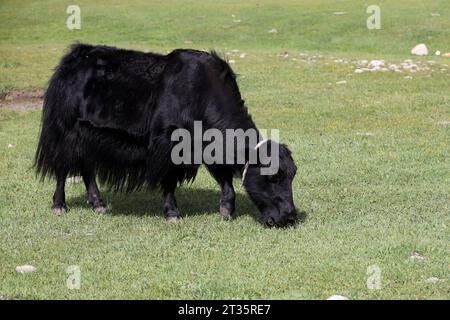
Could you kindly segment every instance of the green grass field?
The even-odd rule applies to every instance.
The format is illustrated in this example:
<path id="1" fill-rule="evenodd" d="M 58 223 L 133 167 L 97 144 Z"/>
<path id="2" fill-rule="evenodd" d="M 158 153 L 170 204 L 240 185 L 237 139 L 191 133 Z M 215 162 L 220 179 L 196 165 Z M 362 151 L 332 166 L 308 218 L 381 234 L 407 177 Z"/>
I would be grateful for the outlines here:
<path id="1" fill-rule="evenodd" d="M 37 142 L 41 112 L 37 110 L 22 111 L 0 108 L 0 299 L 122 298 L 153 299 L 175 298 L 198 299 L 238 298 L 277 299 L 324 299 L 336 293 L 352 299 L 450 299 L 450 58 L 433 56 L 435 51 L 450 52 L 450 3 L 446 0 L 422 0 L 376 1 L 381 8 L 382 30 L 366 29 L 367 6 L 374 3 L 354 0 L 340 1 L 177 1 L 76 1 L 81 9 L 81 30 L 68 30 L 65 23 L 67 3 L 58 1 L 1 1 L 0 5 L 0 92 L 44 88 L 58 60 L 71 42 L 80 41 L 162 52 L 180 47 L 216 50 L 236 62 L 231 66 L 239 75 L 239 86 L 255 121 L 260 128 L 279 128 L 281 141 L 289 145 L 299 168 L 294 185 L 294 198 L 303 220 L 297 227 L 285 229 L 266 229 L 257 222 L 257 213 L 237 179 L 237 218 L 230 222 L 222 221 L 218 213 L 219 188 L 204 169 L 193 183 L 178 190 L 178 204 L 184 215 L 182 223 L 168 225 L 162 217 L 162 196 L 158 193 L 139 192 L 127 195 L 102 192 L 111 209 L 106 215 L 97 215 L 87 206 L 83 184 L 67 184 L 66 195 L 70 213 L 59 218 L 50 211 L 54 183 L 37 181 L 31 166 Z M 415 72 L 368 72 L 354 74 L 355 60 L 381 59 L 397 65 L 409 58 L 425 69 Z M 68 290 L 66 268 L 77 264 L 81 270 L 81 289 Z M 367 267 L 377 265 L 381 271 L 381 290 L 367 289 Z M 410 56 L 411 47 L 422 42 L 426 43 L 431 53 L 427 58 Z M 14 267 L 24 264 L 36 265 L 37 272 L 19 275 Z M 426 259 L 412 262 L 410 257 L 416 250 Z M 426 280 L 431 277 L 440 278 L 435 284 Z"/>

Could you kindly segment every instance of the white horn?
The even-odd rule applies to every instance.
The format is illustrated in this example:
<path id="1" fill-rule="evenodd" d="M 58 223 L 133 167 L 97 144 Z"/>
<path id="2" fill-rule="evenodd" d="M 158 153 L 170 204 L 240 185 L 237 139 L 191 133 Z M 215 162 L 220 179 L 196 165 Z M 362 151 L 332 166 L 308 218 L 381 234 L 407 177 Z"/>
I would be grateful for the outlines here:
<path id="1" fill-rule="evenodd" d="M 253 148 L 256 150 L 260 147 L 265 143 L 269 141 L 269 139 L 265 139 L 261 141 Z"/>

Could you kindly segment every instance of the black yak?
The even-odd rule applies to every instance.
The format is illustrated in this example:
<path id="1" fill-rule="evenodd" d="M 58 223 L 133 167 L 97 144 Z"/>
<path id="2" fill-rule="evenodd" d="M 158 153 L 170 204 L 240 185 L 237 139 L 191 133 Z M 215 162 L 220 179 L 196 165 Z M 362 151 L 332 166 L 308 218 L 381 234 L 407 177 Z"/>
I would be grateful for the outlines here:
<path id="1" fill-rule="evenodd" d="M 241 97 L 234 73 L 228 64 L 213 52 L 179 49 L 166 55 L 119 49 L 113 47 L 75 44 L 63 58 L 53 74 L 45 95 L 40 138 L 35 159 L 35 167 L 41 177 L 52 176 L 56 177 L 56 190 L 53 197 L 53 211 L 60 214 L 66 211 L 64 186 L 68 175 L 81 175 L 88 193 L 88 201 L 97 212 L 104 212 L 106 207 L 96 183 L 96 176 L 103 183 L 117 191 L 132 191 L 142 187 L 162 189 L 164 197 L 164 214 L 167 220 L 176 220 L 181 217 L 174 194 L 178 184 L 195 179 L 200 163 L 174 164 L 170 154 L 175 144 L 171 137 L 175 129 L 184 129 L 192 133 L 194 122 L 200 121 L 204 129 L 217 129 L 221 132 L 231 129 L 257 130 Z M 270 141 L 261 141 L 260 135 L 256 141 L 245 140 L 242 151 L 248 157 L 250 150 L 267 142 L 269 161 L 275 145 L 278 149 L 278 169 L 274 174 L 264 175 L 261 170 L 268 165 L 258 156 L 256 162 L 210 163 L 206 167 L 221 187 L 220 212 L 224 218 L 231 218 L 235 210 L 235 194 L 232 183 L 234 176 L 245 176 L 243 184 L 250 197 L 261 213 L 262 222 L 268 227 L 289 225 L 295 222 L 297 215 L 292 196 L 292 181 L 296 172 L 296 167 L 287 146 Z"/>

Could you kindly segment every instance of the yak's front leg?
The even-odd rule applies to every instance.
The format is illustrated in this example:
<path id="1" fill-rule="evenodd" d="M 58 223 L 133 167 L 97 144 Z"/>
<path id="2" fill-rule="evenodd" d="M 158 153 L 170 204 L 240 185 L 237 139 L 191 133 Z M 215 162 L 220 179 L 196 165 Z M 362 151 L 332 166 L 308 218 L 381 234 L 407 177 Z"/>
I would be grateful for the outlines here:
<path id="1" fill-rule="evenodd" d="M 65 169 L 61 169 L 56 172 L 56 181 L 57 179 L 56 189 L 53 196 L 53 202 L 52 209 L 55 214 L 59 215 L 64 213 L 67 211 L 67 207 L 65 201 L 65 183 L 67 175 L 67 171 Z"/>
<path id="2" fill-rule="evenodd" d="M 181 214 L 177 206 L 175 195 L 175 191 L 177 184 L 176 177 L 169 176 L 164 179 L 162 186 L 164 198 L 164 216 L 168 222 L 178 222 L 181 218 Z"/>
<path id="3" fill-rule="evenodd" d="M 93 209 L 98 213 L 105 213 L 107 209 L 106 208 L 106 203 L 102 199 L 97 185 L 96 180 L 95 170 L 93 166 L 84 166 L 82 173 L 83 180 L 87 191 L 88 197 L 88 203 L 92 205 Z"/>
<path id="4" fill-rule="evenodd" d="M 235 209 L 235 193 L 232 182 L 233 180 L 233 174 L 231 170 L 224 166 L 212 165 L 207 167 L 212 175 L 219 184 L 221 188 L 221 194 L 219 211 L 222 217 L 226 220 L 231 219 L 234 213 Z"/>

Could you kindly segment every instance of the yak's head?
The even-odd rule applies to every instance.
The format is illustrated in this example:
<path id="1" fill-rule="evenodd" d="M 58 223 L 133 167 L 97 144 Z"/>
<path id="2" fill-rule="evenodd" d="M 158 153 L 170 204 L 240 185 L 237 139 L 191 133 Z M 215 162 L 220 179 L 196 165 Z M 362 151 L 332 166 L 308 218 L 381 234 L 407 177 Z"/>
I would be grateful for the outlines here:
<path id="1" fill-rule="evenodd" d="M 263 150 L 258 150 L 258 159 L 257 164 L 250 164 L 246 166 L 243 176 L 243 184 L 251 199 L 255 204 L 261 213 L 262 222 L 268 227 L 283 227 L 289 225 L 295 224 L 297 217 L 297 212 L 293 200 L 292 184 L 297 168 L 292 158 L 291 153 L 285 145 L 269 140 L 265 142 L 266 146 L 257 147 L 266 150 L 265 161 L 261 160 L 261 154 Z M 276 147 L 279 152 L 274 152 Z"/>

